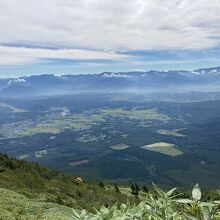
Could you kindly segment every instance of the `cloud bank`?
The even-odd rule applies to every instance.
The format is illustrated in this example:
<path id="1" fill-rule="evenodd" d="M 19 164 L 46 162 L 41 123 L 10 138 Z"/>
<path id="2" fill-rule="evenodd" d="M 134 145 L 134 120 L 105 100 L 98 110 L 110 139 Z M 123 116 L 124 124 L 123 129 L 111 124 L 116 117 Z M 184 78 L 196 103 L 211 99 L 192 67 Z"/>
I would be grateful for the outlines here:
<path id="1" fill-rule="evenodd" d="M 171 0 L 167 1 L 163 0 L 56 0 L 11 0 L 3 1 L 0 1 L 0 25 L 1 29 L 0 40 L 0 65 L 20 64 L 27 63 L 36 62 L 42 59 L 52 58 L 71 59 L 85 59 L 118 60 L 122 62 L 131 58 L 128 52 L 137 50 L 150 51 L 172 50 L 176 51 L 183 50 L 204 50 L 219 47 L 220 41 L 220 0 Z"/>
<path id="2" fill-rule="evenodd" d="M 118 54 L 111 51 L 97 51 L 93 50 L 73 49 L 54 49 L 36 48 L 14 47 L 4 46 L 0 46 L 0 65 L 8 65 L 12 64 L 17 65 L 27 63 L 40 62 L 40 60 L 47 59 L 64 59 L 87 60 L 121 60 L 121 61 L 129 59 L 131 56 L 128 55 Z"/>

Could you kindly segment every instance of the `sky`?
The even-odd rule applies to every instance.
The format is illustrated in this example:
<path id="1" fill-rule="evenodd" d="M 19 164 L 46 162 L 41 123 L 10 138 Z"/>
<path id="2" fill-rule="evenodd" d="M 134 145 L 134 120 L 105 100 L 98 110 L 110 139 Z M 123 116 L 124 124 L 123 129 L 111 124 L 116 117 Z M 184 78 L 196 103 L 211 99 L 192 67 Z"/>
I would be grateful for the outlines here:
<path id="1" fill-rule="evenodd" d="M 135 71 L 185 69 L 186 70 L 216 66 L 220 66 L 220 0 L 214 0 L 36 0 L 0 0 L 0 77 L 14 77 L 26 75 L 49 73 L 60 75 L 65 74 L 89 74 L 107 71 L 115 72 L 124 71 Z"/>

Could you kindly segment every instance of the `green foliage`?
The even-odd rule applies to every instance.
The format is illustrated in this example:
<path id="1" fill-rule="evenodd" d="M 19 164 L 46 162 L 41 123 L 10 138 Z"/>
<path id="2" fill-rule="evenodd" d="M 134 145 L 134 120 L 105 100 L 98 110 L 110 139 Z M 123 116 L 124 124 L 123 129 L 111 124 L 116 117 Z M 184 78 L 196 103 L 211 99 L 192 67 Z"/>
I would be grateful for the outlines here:
<path id="1" fill-rule="evenodd" d="M 105 183 L 101 182 L 98 184 L 101 188 L 105 188 L 104 184 Z"/>
<path id="2" fill-rule="evenodd" d="M 9 189 L 24 195 L 31 199 L 39 199 L 43 201 L 55 203 L 71 207 L 78 208 L 82 209 L 83 208 L 88 210 L 91 209 L 91 204 L 98 209 L 101 205 L 106 204 L 106 206 L 110 206 L 117 202 L 121 203 L 127 201 L 127 196 L 123 194 L 119 193 L 112 187 L 106 186 L 102 183 L 99 185 L 90 183 L 86 183 L 85 181 L 81 184 L 77 184 L 74 176 L 72 176 L 60 173 L 54 170 L 42 167 L 35 163 L 31 163 L 8 158 L 8 155 L 0 155 L 0 188 Z"/>
<path id="3" fill-rule="evenodd" d="M 25 196 L 17 193 L 10 190 L 2 189 L 0 187 L 0 220 L 67 220 L 72 219 L 72 213 L 71 208 L 66 207 L 51 203 L 34 199 L 29 199 Z"/>
<path id="4" fill-rule="evenodd" d="M 148 189 L 147 186 L 143 186 L 142 189 L 142 190 L 144 193 L 148 193 Z"/>
<path id="5" fill-rule="evenodd" d="M 138 197 L 140 189 L 137 183 L 133 184 L 131 186 L 131 194 L 137 197 Z"/>
<path id="6" fill-rule="evenodd" d="M 132 195 L 128 196 L 123 193 L 124 189 L 115 184 L 112 186 L 102 183 L 96 184 L 90 184 L 83 182 L 77 186 L 74 176 L 69 176 L 50 169 L 44 168 L 37 164 L 11 159 L 6 155 L 0 155 L 0 219 L 33 220 L 73 220 L 77 219 L 90 220 L 127 220 L 131 219 L 140 220 L 162 220 L 166 219 L 171 220 L 215 220 L 220 219 L 220 192 L 208 192 L 202 193 L 198 183 L 193 189 L 191 195 L 187 193 L 179 193 L 176 188 L 166 192 L 161 189 L 157 185 L 153 184 L 153 191 L 148 191 L 146 186 L 141 189 L 136 183 L 131 185 L 131 191 Z"/>
<path id="7" fill-rule="evenodd" d="M 138 204 L 132 204 L 129 202 L 125 204 L 118 205 L 117 203 L 110 208 L 102 207 L 93 214 L 84 210 L 80 211 L 73 210 L 74 219 L 93 220 L 100 220 L 104 219 L 109 220 L 127 220 L 131 219 L 140 220 L 202 220 L 220 219 L 220 206 L 219 208 L 220 201 L 204 202 L 201 201 L 201 192 L 200 188 L 198 184 L 193 188 L 192 193 L 192 199 L 178 198 L 180 196 L 175 194 L 176 189 L 175 188 L 167 192 L 165 192 L 157 186 L 153 184 L 153 187 L 156 193 L 155 195 L 150 193 Z M 132 185 L 132 188 L 135 189 L 135 185 Z"/>
<path id="8" fill-rule="evenodd" d="M 120 189 L 117 184 L 118 183 L 114 183 L 114 187 L 116 192 L 119 193 L 120 193 Z"/>

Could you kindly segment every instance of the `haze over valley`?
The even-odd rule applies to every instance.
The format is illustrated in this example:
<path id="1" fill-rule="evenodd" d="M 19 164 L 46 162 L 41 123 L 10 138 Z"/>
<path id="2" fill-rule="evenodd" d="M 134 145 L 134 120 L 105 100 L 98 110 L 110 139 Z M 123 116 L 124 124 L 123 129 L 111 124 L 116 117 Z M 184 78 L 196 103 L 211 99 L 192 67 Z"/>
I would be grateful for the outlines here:
<path id="1" fill-rule="evenodd" d="M 6 79 L 1 79 L 0 126 L 0 148 L 1 152 L 22 160 L 33 161 L 64 172 L 83 176 L 89 181 L 95 181 L 118 182 L 122 184 L 129 184 L 136 182 L 149 184 L 153 182 L 161 185 L 182 187 L 187 189 L 197 182 L 207 188 L 217 188 L 219 181 L 218 174 L 219 158 L 219 130 L 220 94 L 218 87 L 220 80 L 220 68 L 210 68 L 191 71 L 172 71 L 162 72 L 154 71 L 146 72 L 110 73 L 106 72 L 94 75 L 65 75 L 61 76 L 49 75 L 30 76 Z"/>

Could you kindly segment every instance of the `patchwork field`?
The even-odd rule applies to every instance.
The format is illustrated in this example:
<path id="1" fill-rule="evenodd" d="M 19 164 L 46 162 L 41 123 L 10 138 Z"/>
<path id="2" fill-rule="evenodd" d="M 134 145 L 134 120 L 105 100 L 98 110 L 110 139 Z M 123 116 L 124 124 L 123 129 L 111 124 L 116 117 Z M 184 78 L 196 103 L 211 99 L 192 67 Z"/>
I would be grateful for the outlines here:
<path id="1" fill-rule="evenodd" d="M 88 163 L 90 161 L 87 159 L 83 159 L 85 160 L 80 160 L 72 161 L 68 164 L 71 166 L 79 166 L 79 165 Z"/>
<path id="2" fill-rule="evenodd" d="M 84 134 L 82 135 L 78 138 L 76 138 L 77 141 L 82 143 L 97 142 L 105 140 L 105 139 L 107 136 L 103 134 L 97 135 L 97 136 L 89 134 Z"/>
<path id="3" fill-rule="evenodd" d="M 148 145 L 143 146 L 140 148 L 144 149 L 159 153 L 164 154 L 171 156 L 178 156 L 184 153 L 178 149 L 176 145 L 169 143 L 161 142 L 157 142 L 159 143 L 156 143 Z"/>
<path id="4" fill-rule="evenodd" d="M 128 148 L 131 147 L 125 144 L 121 143 L 122 144 L 117 144 L 110 147 L 111 149 L 116 150 L 123 150 Z"/>
<path id="5" fill-rule="evenodd" d="M 139 121 L 153 120 L 165 122 L 169 121 L 171 119 L 166 115 L 158 112 L 157 109 L 147 109 L 143 110 L 134 108 L 135 109 L 129 110 L 124 109 L 120 108 L 116 109 L 111 109 L 107 108 L 109 109 L 103 109 L 100 111 L 102 115 L 106 116 L 115 117 L 126 118 L 132 120 L 141 120 Z"/>
<path id="6" fill-rule="evenodd" d="M 121 108 L 113 109 L 108 108 L 106 109 L 99 109 L 88 113 L 87 111 L 81 114 L 71 114 L 67 108 L 50 108 L 50 110 L 46 112 L 47 114 L 36 121 L 31 120 L 19 121 L 15 123 L 10 123 L 0 126 L 0 134 L 3 134 L 5 137 L 10 138 L 26 136 L 30 136 L 38 134 L 48 133 L 53 134 L 57 134 L 64 131 L 65 129 L 69 129 L 75 131 L 81 131 L 88 130 L 96 126 L 109 120 L 109 117 L 125 119 L 129 121 L 136 120 L 139 125 L 143 127 L 147 127 L 152 121 L 168 122 L 170 119 L 167 115 L 160 113 L 155 109 L 137 110 L 138 109 L 126 110 Z M 78 141 L 84 142 L 91 141 L 86 137 L 81 137 Z M 93 142 L 95 139 L 93 136 Z"/>
<path id="7" fill-rule="evenodd" d="M 207 178 L 203 183 L 207 186 L 211 185 L 216 186 L 217 177 L 213 184 L 213 175 L 219 176 L 219 151 L 220 135 L 219 122 L 220 102 L 200 103 L 155 102 L 143 101 L 144 98 L 124 100 L 112 101 L 111 96 L 96 95 L 91 96 L 87 95 L 79 95 L 68 97 L 60 97 L 35 100 L 28 100 L 0 101 L 0 117 L 0 152 L 5 153 L 19 159 L 28 160 L 72 174 L 82 176 L 87 180 L 98 181 L 119 182 L 123 184 L 135 182 L 147 184 L 155 183 L 173 186 L 189 185 L 197 179 L 201 181 L 200 175 L 204 174 Z M 195 167 L 199 168 L 199 176 L 193 171 Z M 184 172 L 184 178 L 178 178 Z"/>
<path id="8" fill-rule="evenodd" d="M 182 134 L 175 130 L 168 130 L 162 129 L 158 129 L 157 132 L 159 134 L 171 136 L 178 137 L 186 137 L 186 135 Z"/>

